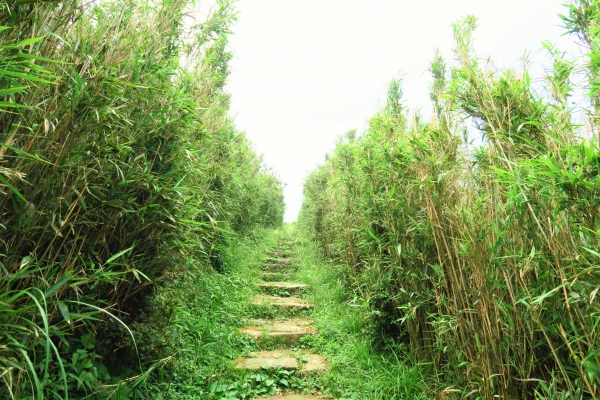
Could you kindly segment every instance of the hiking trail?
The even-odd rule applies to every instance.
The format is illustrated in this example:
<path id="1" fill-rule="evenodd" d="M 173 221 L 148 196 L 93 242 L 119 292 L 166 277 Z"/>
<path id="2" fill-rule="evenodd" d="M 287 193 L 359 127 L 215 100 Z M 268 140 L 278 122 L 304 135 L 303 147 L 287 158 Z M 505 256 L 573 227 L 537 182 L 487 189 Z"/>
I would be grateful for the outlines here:
<path id="1" fill-rule="evenodd" d="M 263 292 L 252 299 L 251 305 L 270 317 L 260 318 L 249 318 L 245 320 L 246 326 L 239 331 L 273 350 L 253 351 L 246 357 L 233 360 L 236 368 L 247 371 L 278 368 L 289 371 L 296 371 L 301 376 L 326 372 L 330 368 L 326 358 L 307 349 L 300 349 L 297 345 L 304 336 L 319 334 L 310 315 L 315 306 L 302 298 L 302 293 L 309 285 L 291 282 L 298 263 L 293 257 L 295 242 L 288 240 L 281 240 L 275 249 L 268 253 L 268 257 L 262 266 L 260 277 L 262 282 L 255 285 Z M 319 396 L 288 393 L 283 393 L 274 396 L 262 398 L 266 400 L 315 400 L 324 398 Z"/>

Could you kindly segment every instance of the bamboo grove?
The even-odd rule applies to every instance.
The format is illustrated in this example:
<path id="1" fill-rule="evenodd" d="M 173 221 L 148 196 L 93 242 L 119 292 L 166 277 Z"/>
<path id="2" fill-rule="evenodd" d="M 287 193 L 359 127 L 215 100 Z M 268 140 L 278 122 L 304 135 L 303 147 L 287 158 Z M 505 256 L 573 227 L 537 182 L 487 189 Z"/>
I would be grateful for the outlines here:
<path id="1" fill-rule="evenodd" d="M 195 2 L 180 0 L 38 1 L 34 0 L 0 1 L 0 300 L 0 398 L 64 398 L 125 397 L 156 367 L 161 352 L 145 353 L 135 329 L 143 327 L 147 338 L 164 334 L 145 322 L 152 305 L 153 288 L 188 267 L 207 272 L 221 269 L 221 251 L 231 238 L 260 226 L 280 226 L 284 211 L 282 183 L 269 171 L 228 117 L 229 97 L 223 90 L 228 74 L 227 34 L 235 16 L 229 1 L 221 0 L 204 21 L 193 20 Z"/>
<path id="2" fill-rule="evenodd" d="M 562 53 L 548 44 L 546 49 L 553 62 L 544 82 L 535 89 L 526 70 L 498 69 L 477 57 L 471 43 L 477 20 L 470 16 L 453 25 L 456 44 L 453 63 L 448 64 L 438 53 L 431 64 L 433 115 L 427 122 L 403 108 L 401 81 L 391 81 L 386 107 L 370 119 L 368 129 L 358 136 L 354 130 L 340 138 L 331 156 L 307 178 L 304 188 L 305 199 L 298 223 L 343 275 L 355 306 L 363 306 L 371 315 L 373 338 L 405 342 L 413 358 L 426 365 L 438 387 L 439 398 L 567 399 L 600 398 L 600 149 L 598 143 L 598 102 L 600 3 L 590 0 L 579 0 L 568 6 L 562 21 L 568 32 L 582 42 L 587 56 L 582 64 L 564 58 Z M 587 94 L 580 105 L 585 111 L 584 123 L 578 123 L 572 96 L 579 91 Z M 483 138 L 482 146 L 470 145 L 466 137 L 475 132 Z M 573 84 L 575 76 L 586 76 L 581 88 Z"/>

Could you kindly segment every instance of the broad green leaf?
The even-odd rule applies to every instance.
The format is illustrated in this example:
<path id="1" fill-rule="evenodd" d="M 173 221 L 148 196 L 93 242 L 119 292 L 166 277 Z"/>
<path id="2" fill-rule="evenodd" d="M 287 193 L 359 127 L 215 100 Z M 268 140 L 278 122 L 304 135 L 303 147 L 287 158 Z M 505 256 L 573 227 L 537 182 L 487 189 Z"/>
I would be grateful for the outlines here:
<path id="1" fill-rule="evenodd" d="M 31 259 L 31 257 L 29 256 L 27 256 L 23 258 L 20 263 L 20 269 L 24 268 L 26 266 L 30 263 Z"/>

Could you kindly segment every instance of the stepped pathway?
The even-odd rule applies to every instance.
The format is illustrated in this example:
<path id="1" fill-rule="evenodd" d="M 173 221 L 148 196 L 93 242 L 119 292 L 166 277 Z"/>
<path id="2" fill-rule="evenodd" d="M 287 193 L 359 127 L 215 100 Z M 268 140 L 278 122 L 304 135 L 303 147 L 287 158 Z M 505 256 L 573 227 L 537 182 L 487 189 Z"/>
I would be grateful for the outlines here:
<path id="1" fill-rule="evenodd" d="M 252 302 L 253 306 L 263 308 L 266 314 L 275 316 L 268 319 L 250 319 L 246 320 L 247 325 L 240 331 L 258 342 L 271 341 L 278 348 L 274 350 L 250 352 L 248 357 L 232 360 L 237 368 L 245 370 L 256 370 L 264 368 L 278 368 L 297 371 L 301 375 L 320 373 L 328 370 L 328 362 L 323 356 L 304 349 L 300 350 L 293 350 L 294 345 L 304 336 L 318 334 L 313 321 L 306 315 L 314 306 L 298 296 L 308 286 L 289 281 L 295 268 L 294 262 L 292 258 L 293 252 L 291 246 L 279 243 L 277 250 L 272 251 L 263 266 L 263 271 L 260 276 L 263 283 L 255 284 L 263 293 L 255 297 Z M 314 395 L 284 394 L 263 398 L 265 400 L 315 400 L 323 398 Z"/>

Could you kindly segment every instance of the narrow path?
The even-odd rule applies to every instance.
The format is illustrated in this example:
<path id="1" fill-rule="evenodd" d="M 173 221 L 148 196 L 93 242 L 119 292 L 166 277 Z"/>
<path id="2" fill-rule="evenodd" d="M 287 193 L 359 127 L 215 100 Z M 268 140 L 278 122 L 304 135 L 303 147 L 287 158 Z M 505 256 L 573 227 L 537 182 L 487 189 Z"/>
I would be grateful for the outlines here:
<path id="1" fill-rule="evenodd" d="M 263 282 L 255 285 L 264 293 L 255 297 L 251 304 L 259 310 L 259 314 L 269 315 L 269 318 L 247 319 L 247 325 L 240 331 L 252 338 L 265 347 L 273 350 L 256 351 L 249 353 L 248 357 L 233 360 L 236 368 L 244 370 L 255 370 L 277 368 L 290 371 L 297 371 L 298 375 L 317 374 L 327 371 L 329 367 L 328 363 L 324 356 L 312 352 L 306 349 L 298 349 L 297 345 L 304 336 L 318 334 L 313 321 L 310 317 L 310 311 L 315 307 L 301 297 L 303 290 L 308 289 L 307 285 L 291 282 L 293 272 L 297 269 L 293 257 L 293 243 L 281 241 L 278 245 L 276 250 L 270 252 L 260 277 Z M 262 398 L 266 400 L 314 400 L 323 398 L 313 395 L 290 394 Z"/>

